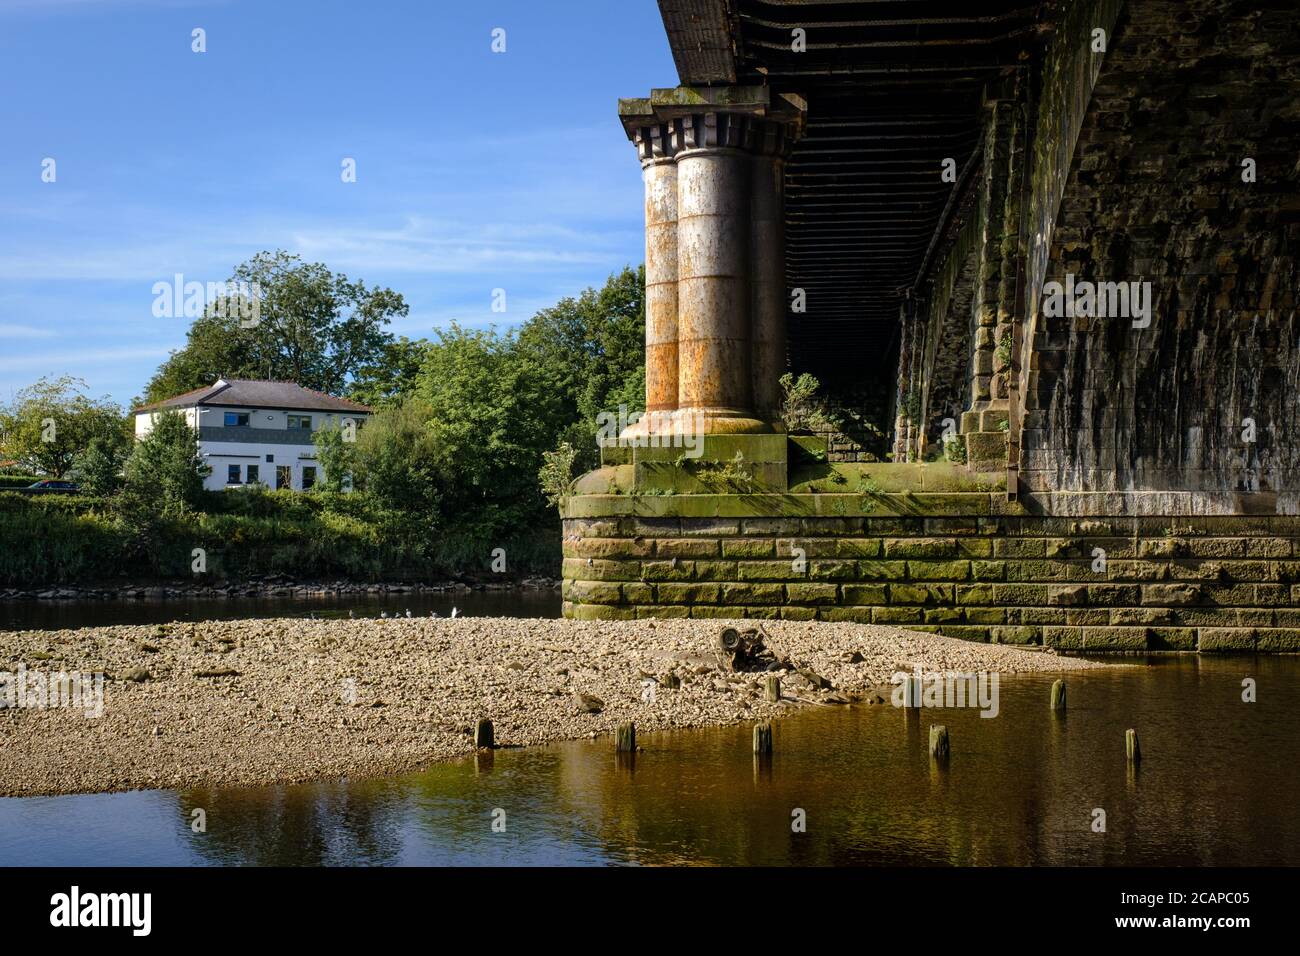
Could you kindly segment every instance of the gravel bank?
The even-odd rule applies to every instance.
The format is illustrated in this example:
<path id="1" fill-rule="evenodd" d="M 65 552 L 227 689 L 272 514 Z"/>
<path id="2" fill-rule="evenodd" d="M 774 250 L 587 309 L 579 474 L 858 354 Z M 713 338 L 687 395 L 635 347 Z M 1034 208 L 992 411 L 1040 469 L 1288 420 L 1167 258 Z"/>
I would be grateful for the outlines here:
<path id="1" fill-rule="evenodd" d="M 1007 646 L 979 644 L 884 626 L 764 621 L 771 648 L 830 681 L 833 689 L 817 689 L 796 673 L 783 676 L 784 690 L 800 699 L 769 704 L 762 698 L 762 675 L 724 675 L 713 666 L 712 643 L 722 622 L 681 620 L 604 622 L 495 618 L 324 621 L 255 620 L 0 633 L 0 672 L 105 672 L 103 715 L 93 719 L 69 709 L 0 709 L 0 795 L 12 796 L 198 786 L 237 786 L 404 772 L 471 752 L 470 729 L 480 715 L 494 720 L 497 745 L 531 745 L 560 739 L 610 735 L 618 723 L 635 720 L 640 731 L 733 723 L 777 716 L 820 703 L 871 698 L 896 670 L 1064 671 L 1110 666 Z M 677 691 L 655 686 L 654 701 L 642 701 L 645 680 L 672 670 L 682 678 Z M 580 694 L 600 699 L 601 711 L 585 713 Z"/>

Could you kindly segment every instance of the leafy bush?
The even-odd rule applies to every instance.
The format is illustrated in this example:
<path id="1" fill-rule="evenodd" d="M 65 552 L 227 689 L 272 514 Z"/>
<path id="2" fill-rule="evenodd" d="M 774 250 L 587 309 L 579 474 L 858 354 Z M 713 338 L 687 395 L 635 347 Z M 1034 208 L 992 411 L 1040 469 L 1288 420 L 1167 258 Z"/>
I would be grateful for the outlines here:
<path id="1" fill-rule="evenodd" d="M 573 483 L 573 469 L 576 453 L 572 446 L 565 440 L 556 450 L 543 453 L 543 463 L 539 473 L 539 482 L 548 504 L 557 508 L 564 499 L 570 495 Z"/>
<path id="2" fill-rule="evenodd" d="M 790 432 L 807 431 L 817 433 L 838 431 L 841 423 L 838 417 L 830 411 L 825 402 L 817 393 L 821 383 L 809 373 L 800 374 L 796 380 L 792 373 L 785 373 L 779 380 L 783 393 L 782 419 Z"/>
<path id="3" fill-rule="evenodd" d="M 114 494 L 122 484 L 122 472 L 127 450 L 120 444 L 97 436 L 91 439 L 86 449 L 75 457 L 71 469 L 71 478 L 79 484 L 81 490 L 89 494 L 101 496 Z"/>

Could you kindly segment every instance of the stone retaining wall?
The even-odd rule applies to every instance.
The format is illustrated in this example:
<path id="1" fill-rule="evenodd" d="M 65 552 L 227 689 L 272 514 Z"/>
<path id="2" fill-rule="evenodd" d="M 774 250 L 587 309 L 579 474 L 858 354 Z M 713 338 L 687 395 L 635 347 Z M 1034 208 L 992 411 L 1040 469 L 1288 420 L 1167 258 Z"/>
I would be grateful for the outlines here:
<path id="1" fill-rule="evenodd" d="M 760 517 L 764 497 L 788 509 L 790 496 L 728 496 L 738 517 L 637 516 L 637 502 L 620 496 L 571 498 L 564 523 L 564 614 L 581 619 L 746 617 L 887 623 L 981 641 L 1036 645 L 1086 652 L 1196 651 L 1209 652 L 1300 652 L 1300 517 L 1279 515 L 1081 518 L 989 513 L 955 515 L 954 510 L 996 511 L 1001 494 L 933 496 L 938 508 L 929 508 L 926 495 L 902 495 L 872 515 L 835 514 L 800 517 Z M 990 507 L 954 508 L 963 497 L 990 503 Z"/>

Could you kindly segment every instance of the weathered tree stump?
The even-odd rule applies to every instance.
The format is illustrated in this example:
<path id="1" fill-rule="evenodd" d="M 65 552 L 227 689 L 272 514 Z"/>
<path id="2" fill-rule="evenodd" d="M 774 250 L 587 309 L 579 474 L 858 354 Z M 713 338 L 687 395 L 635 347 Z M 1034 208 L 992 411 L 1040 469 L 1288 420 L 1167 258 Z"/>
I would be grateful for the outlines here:
<path id="1" fill-rule="evenodd" d="M 1066 709 L 1067 700 L 1065 680 L 1059 679 L 1052 684 L 1051 691 L 1051 711 L 1056 712 L 1063 713 Z"/>
<path id="2" fill-rule="evenodd" d="M 476 748 L 485 748 L 490 749 L 494 747 L 494 731 L 492 722 L 486 718 L 482 718 L 477 723 L 474 735 L 474 744 Z"/>
<path id="3" fill-rule="evenodd" d="M 1136 730 L 1131 728 L 1126 730 L 1125 738 L 1126 746 L 1126 753 L 1128 761 L 1134 763 L 1140 762 L 1141 758 L 1141 754 L 1139 742 Z"/>
<path id="4" fill-rule="evenodd" d="M 773 745 L 772 728 L 769 722 L 754 724 L 753 731 L 753 753 L 761 755 L 770 755 L 773 751 Z"/>
<path id="5" fill-rule="evenodd" d="M 635 752 L 636 748 L 635 729 L 635 723 L 631 722 L 626 724 L 621 724 L 616 728 L 615 743 L 615 751 L 628 753 Z"/>
<path id="6" fill-rule="evenodd" d="M 760 627 L 750 627 L 742 631 L 728 625 L 720 630 L 715 643 L 715 653 L 720 669 L 729 672 L 758 672 L 777 669 L 785 663 L 766 647 L 764 640 L 765 635 Z"/>
<path id="7" fill-rule="evenodd" d="M 779 702 L 782 696 L 781 689 L 781 681 L 779 676 L 775 675 L 771 675 L 765 678 L 765 692 L 766 700 L 770 702 Z"/>
<path id="8" fill-rule="evenodd" d="M 950 742 L 947 728 L 943 725 L 931 725 L 929 729 L 929 749 L 931 756 L 940 761 L 946 761 L 950 753 Z"/>

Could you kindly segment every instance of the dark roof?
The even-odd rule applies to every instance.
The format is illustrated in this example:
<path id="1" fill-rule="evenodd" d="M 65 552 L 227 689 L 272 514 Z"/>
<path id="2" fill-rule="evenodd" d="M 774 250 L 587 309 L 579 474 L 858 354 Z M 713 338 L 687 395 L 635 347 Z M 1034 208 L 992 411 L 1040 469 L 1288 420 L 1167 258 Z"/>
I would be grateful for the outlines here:
<path id="1" fill-rule="evenodd" d="M 210 406 L 349 412 L 372 412 L 371 408 L 348 399 L 336 397 L 289 382 L 252 380 L 219 380 L 213 385 L 193 390 L 161 401 L 140 406 L 135 412 L 172 408 L 186 408 L 199 405 Z"/>

